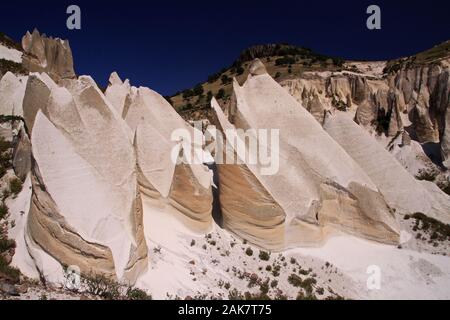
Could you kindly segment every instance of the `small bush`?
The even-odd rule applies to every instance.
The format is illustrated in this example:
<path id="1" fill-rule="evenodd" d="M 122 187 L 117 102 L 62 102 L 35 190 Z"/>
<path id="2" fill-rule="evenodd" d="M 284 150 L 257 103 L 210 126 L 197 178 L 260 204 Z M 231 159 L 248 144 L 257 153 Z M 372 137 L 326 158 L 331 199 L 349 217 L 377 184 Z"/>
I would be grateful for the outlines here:
<path id="1" fill-rule="evenodd" d="M 274 277 L 278 277 L 280 274 L 281 266 L 279 265 L 274 265 L 273 267 L 272 274 Z"/>
<path id="2" fill-rule="evenodd" d="M 224 75 L 221 76 L 221 81 L 223 85 L 226 85 L 232 82 L 232 78 L 231 78 L 228 76 L 224 74 Z"/>
<path id="3" fill-rule="evenodd" d="M 15 195 L 19 194 L 22 190 L 23 186 L 23 184 L 21 180 L 17 178 L 14 178 L 9 181 L 9 188 L 12 194 Z"/>
<path id="4" fill-rule="evenodd" d="M 0 220 L 4 219 L 8 214 L 9 210 L 5 203 L 3 201 L 0 205 Z"/>
<path id="5" fill-rule="evenodd" d="M 416 176 L 416 179 L 423 181 L 428 181 L 433 182 L 436 178 L 437 174 L 438 173 L 432 170 L 430 171 L 421 169 Z"/>
<path id="6" fill-rule="evenodd" d="M 147 292 L 138 288 L 130 287 L 127 290 L 126 295 L 129 300 L 152 300 L 152 298 L 151 296 L 147 294 Z"/>
<path id="7" fill-rule="evenodd" d="M 225 96 L 225 91 L 222 87 L 218 92 L 216 96 L 217 99 L 223 99 Z"/>
<path id="8" fill-rule="evenodd" d="M 231 300 L 244 300 L 244 298 L 242 294 L 235 288 L 231 290 L 230 290 L 228 295 L 228 299 Z"/>
<path id="9" fill-rule="evenodd" d="M 445 224 L 433 218 L 429 217 L 422 213 L 414 213 L 411 217 L 415 219 L 415 225 L 413 229 L 415 231 L 421 230 L 422 231 L 431 233 L 433 240 L 440 240 L 438 241 L 450 240 L 450 224 Z"/>
<path id="10" fill-rule="evenodd" d="M 273 288 L 276 288 L 278 285 L 278 280 L 272 280 L 270 285 L 272 289 Z"/>
<path id="11" fill-rule="evenodd" d="M 14 240 L 10 239 L 8 239 L 0 238 L 0 253 L 4 252 L 8 250 L 16 247 L 16 242 Z"/>
<path id="12" fill-rule="evenodd" d="M 297 275 L 295 274 L 291 274 L 288 278 L 288 282 L 292 285 L 296 287 L 301 287 L 302 283 L 302 279 Z"/>
<path id="13" fill-rule="evenodd" d="M 120 297 L 121 293 L 120 294 L 121 285 L 113 280 L 106 277 L 102 275 L 97 274 L 95 275 L 91 275 L 82 277 L 82 283 L 88 293 L 108 300 L 117 299 Z"/>
<path id="14" fill-rule="evenodd" d="M 264 251 L 260 251 L 259 254 L 259 258 L 264 261 L 268 261 L 270 258 L 270 254 L 268 252 Z"/>
<path id="15" fill-rule="evenodd" d="M 0 274 L 2 274 L 9 278 L 11 278 L 9 279 L 15 283 L 18 283 L 20 280 L 20 271 L 17 269 L 8 265 L 5 259 L 1 254 L 0 257 Z"/>
<path id="16" fill-rule="evenodd" d="M 253 250 L 249 247 L 248 247 L 245 252 L 247 256 L 252 256 L 253 254 Z"/>
<path id="17" fill-rule="evenodd" d="M 313 291 L 313 287 L 317 282 L 317 280 L 313 278 L 307 278 L 303 281 L 302 278 L 295 274 L 291 274 L 288 278 L 288 282 L 295 287 L 300 287 L 304 289 L 308 295 L 311 295 Z"/>
<path id="18" fill-rule="evenodd" d="M 195 246 L 196 242 L 194 239 L 192 239 L 190 244 L 191 248 L 193 246 Z"/>

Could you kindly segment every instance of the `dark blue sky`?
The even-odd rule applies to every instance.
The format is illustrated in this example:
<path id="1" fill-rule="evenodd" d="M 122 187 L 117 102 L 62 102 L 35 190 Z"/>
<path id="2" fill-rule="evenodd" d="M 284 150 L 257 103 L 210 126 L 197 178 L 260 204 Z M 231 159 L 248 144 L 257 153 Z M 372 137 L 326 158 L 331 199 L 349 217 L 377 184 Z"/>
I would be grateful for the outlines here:
<path id="1" fill-rule="evenodd" d="M 0 30 L 18 40 L 27 31 L 35 27 L 49 35 L 70 39 L 77 74 L 89 74 L 101 84 L 105 84 L 110 73 L 115 70 L 124 78 L 130 78 L 133 85 L 145 85 L 166 95 L 204 81 L 208 75 L 230 64 L 239 54 L 242 49 L 254 44 L 286 42 L 311 48 L 320 53 L 351 59 L 386 59 L 413 54 L 450 39 L 450 0 L 417 1 L 413 0 L 367 1 L 284 0 L 268 1 L 261 0 L 157 1 L 132 0 L 124 1 L 107 1 L 103 0 L 73 1 L 22 0 L 18 1 L 2 1 L 1 9 Z M 66 7 L 71 4 L 78 4 L 82 11 L 82 31 L 71 31 L 66 28 Z M 371 31 L 366 28 L 366 8 L 371 4 L 380 5 L 382 12 L 382 30 Z"/>

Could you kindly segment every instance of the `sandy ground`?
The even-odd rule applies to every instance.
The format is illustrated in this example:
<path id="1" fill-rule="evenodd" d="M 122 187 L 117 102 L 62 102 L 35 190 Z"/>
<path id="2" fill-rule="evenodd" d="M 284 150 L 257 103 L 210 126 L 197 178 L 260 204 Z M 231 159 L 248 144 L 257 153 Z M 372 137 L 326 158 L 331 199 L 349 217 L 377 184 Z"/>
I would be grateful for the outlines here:
<path id="1" fill-rule="evenodd" d="M 145 200 L 144 205 L 145 228 L 149 250 L 149 270 L 137 281 L 137 287 L 144 289 L 155 299 L 170 299 L 192 297 L 198 299 L 228 299 L 233 291 L 256 294 L 260 293 L 265 282 L 269 285 L 268 295 L 272 298 L 284 298 L 295 299 L 302 289 L 294 286 L 287 279 L 293 274 L 300 276 L 303 280 L 312 278 L 316 280 L 313 293 L 319 299 L 344 297 L 350 299 L 450 299 L 450 247 L 448 241 L 435 247 L 427 242 L 417 240 L 411 229 L 411 221 L 400 221 L 404 230 L 402 236 L 405 243 L 400 247 L 379 244 L 344 235 L 332 238 L 322 247 L 293 249 L 280 253 L 271 253 L 267 260 L 260 259 L 260 249 L 251 245 L 215 225 L 208 235 L 198 234 L 187 229 L 174 213 L 169 213 L 163 208 L 156 210 Z M 29 180 L 17 198 L 8 200 L 11 213 L 10 219 L 15 219 L 15 227 L 10 230 L 10 236 L 17 236 L 16 232 L 24 222 L 25 211 L 30 202 L 24 201 L 29 195 Z M 31 286 L 27 293 L 13 299 L 83 299 L 88 297 L 58 289 L 47 289 L 37 286 Z M 29 262 L 24 257 L 24 243 L 19 241 L 14 262 L 24 268 Z"/>

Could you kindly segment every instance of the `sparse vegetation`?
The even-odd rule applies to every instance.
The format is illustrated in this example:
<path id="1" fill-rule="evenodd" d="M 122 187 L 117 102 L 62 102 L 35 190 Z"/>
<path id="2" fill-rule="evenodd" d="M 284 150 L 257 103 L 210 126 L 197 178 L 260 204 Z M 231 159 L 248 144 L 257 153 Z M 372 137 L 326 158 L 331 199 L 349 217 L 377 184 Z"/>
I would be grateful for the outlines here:
<path id="1" fill-rule="evenodd" d="M 5 219 L 9 212 L 9 210 L 5 203 L 3 201 L 0 205 L 0 220 Z"/>
<path id="2" fill-rule="evenodd" d="M 7 73 L 5 72 L 9 71 L 15 74 L 26 74 L 26 70 L 23 68 L 22 64 L 18 63 L 9 60 L 1 59 L 0 57 L 0 71 L 3 73 Z"/>
<path id="3" fill-rule="evenodd" d="M 450 224 L 445 224 L 433 218 L 429 217 L 422 213 L 415 213 L 412 215 L 405 215 L 404 220 L 415 219 L 415 223 L 412 231 L 423 231 L 421 232 L 430 235 L 430 241 L 438 240 L 439 241 L 443 241 L 447 240 L 450 241 Z"/>
<path id="4" fill-rule="evenodd" d="M 85 276 L 81 278 L 83 286 L 86 290 L 87 293 L 97 296 L 101 297 L 101 298 L 110 300 L 119 298 L 121 294 L 120 289 L 121 291 L 121 285 L 113 280 L 103 275 L 97 274 L 90 274 L 92 275 Z"/>
<path id="5" fill-rule="evenodd" d="M 216 96 L 217 99 L 223 99 L 225 96 L 225 91 L 222 87 L 221 90 L 220 88 Z"/>
<path id="6" fill-rule="evenodd" d="M 249 246 L 245 251 L 246 255 L 248 256 L 252 256 L 253 255 L 253 251 Z"/>
<path id="7" fill-rule="evenodd" d="M 146 291 L 130 286 L 127 290 L 126 295 L 129 300 L 152 300 L 152 299 L 151 295 L 148 295 Z"/>
<path id="8" fill-rule="evenodd" d="M 423 181 L 428 181 L 432 182 L 435 180 L 438 173 L 433 170 L 428 170 L 420 169 L 417 175 L 416 174 L 416 179 Z"/>

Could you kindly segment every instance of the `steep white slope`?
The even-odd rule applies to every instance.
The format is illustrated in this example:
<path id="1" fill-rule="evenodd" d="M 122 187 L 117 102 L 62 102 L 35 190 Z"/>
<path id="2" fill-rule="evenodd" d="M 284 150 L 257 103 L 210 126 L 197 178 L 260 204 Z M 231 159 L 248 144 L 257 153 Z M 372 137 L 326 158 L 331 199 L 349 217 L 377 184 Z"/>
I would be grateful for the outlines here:
<path id="1" fill-rule="evenodd" d="M 3 59 L 15 62 L 16 63 L 22 63 L 22 57 L 23 53 L 15 49 L 11 48 L 8 47 L 2 44 L 0 44 L 0 59 Z"/>
<path id="2" fill-rule="evenodd" d="M 27 81 L 28 77 L 18 77 L 11 73 L 12 72 L 8 72 L 0 79 L 0 114 L 4 115 L 8 115 L 23 116 L 23 110 L 22 106 L 24 98 L 26 86 Z"/>
<path id="3" fill-rule="evenodd" d="M 348 114 L 337 112 L 336 114 L 327 118 L 324 125 L 324 129 L 338 142 L 367 173 L 376 184 L 387 201 L 389 205 L 403 213 L 408 213 L 421 212 L 446 223 L 450 223 L 450 214 L 448 210 L 450 202 L 450 198 L 440 191 L 436 190 L 434 191 L 441 194 L 438 198 L 426 188 L 402 167 L 402 165 L 367 133 L 364 129 L 359 126 L 350 118 Z"/>
<path id="4" fill-rule="evenodd" d="M 122 83 L 117 74 L 113 73 L 110 78 L 110 83 L 106 97 L 110 99 L 116 110 L 122 110 L 122 114 L 134 137 L 134 146 L 136 154 L 139 185 L 144 197 L 154 199 L 155 210 L 159 210 L 159 206 L 167 207 L 167 211 L 178 216 L 183 222 L 196 230 L 210 230 L 211 226 L 212 194 L 211 189 L 212 173 L 201 163 L 203 135 L 185 122 L 162 96 L 150 89 L 143 87 L 138 88 L 130 87 L 128 83 Z M 196 134 L 199 138 L 198 149 L 194 148 L 194 138 Z M 183 132 L 187 140 L 182 140 L 175 132 Z M 188 162 L 189 155 L 196 157 L 197 162 Z"/>
<path id="5" fill-rule="evenodd" d="M 218 165 L 220 184 L 220 198 L 225 226 L 234 232 L 264 247 L 275 249 L 280 249 L 301 245 L 319 245 L 331 234 L 343 231 L 378 241 L 395 243 L 398 238 L 396 223 L 383 198 L 372 181 L 356 162 L 328 135 L 314 118 L 291 96 L 267 74 L 261 62 L 257 59 L 251 68 L 251 74 L 242 87 L 234 81 L 234 96 L 229 112 L 230 123 L 214 99 L 212 104 L 222 131 L 230 128 L 279 130 L 279 171 L 272 175 L 264 175 L 261 171 L 262 165 L 249 163 L 230 165 Z M 273 149 L 268 153 L 277 151 Z"/>

